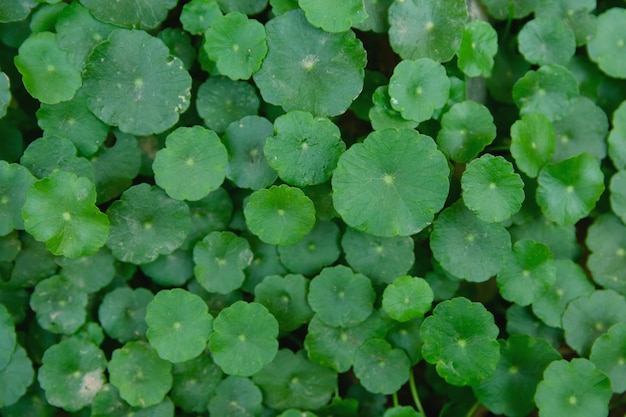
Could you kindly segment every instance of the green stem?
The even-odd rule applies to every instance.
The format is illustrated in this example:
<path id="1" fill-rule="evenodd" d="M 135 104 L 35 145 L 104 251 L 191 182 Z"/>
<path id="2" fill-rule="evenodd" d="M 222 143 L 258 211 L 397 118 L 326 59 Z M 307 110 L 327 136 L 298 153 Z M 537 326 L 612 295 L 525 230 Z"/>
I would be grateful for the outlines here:
<path id="1" fill-rule="evenodd" d="M 413 372 L 410 372 L 409 377 L 409 385 L 411 394 L 414 402 L 418 410 L 423 417 L 426 417 L 426 415 L 423 407 L 419 398 L 419 397 L 416 386 L 414 377 Z"/>
<path id="2" fill-rule="evenodd" d="M 514 6 L 513 4 L 509 4 L 508 12 L 508 16 L 506 26 L 503 32 L 503 34 L 501 42 L 503 44 L 506 39 L 508 38 L 510 31 L 512 23 L 514 12 Z"/>
<path id="3" fill-rule="evenodd" d="M 470 409 L 466 415 L 466 417 L 472 417 L 480 405 L 479 401 L 478 403 L 477 401 Z"/>
<path id="4" fill-rule="evenodd" d="M 394 392 L 392 395 L 392 396 L 394 407 L 398 407 L 399 405 L 399 401 L 398 397 L 397 392 Z"/>

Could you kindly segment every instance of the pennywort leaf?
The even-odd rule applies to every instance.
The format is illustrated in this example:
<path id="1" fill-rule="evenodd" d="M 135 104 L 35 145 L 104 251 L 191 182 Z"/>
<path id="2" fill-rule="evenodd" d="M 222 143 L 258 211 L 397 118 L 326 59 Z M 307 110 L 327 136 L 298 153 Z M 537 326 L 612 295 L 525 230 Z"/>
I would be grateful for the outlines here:
<path id="1" fill-rule="evenodd" d="M 626 61 L 621 53 L 623 51 L 625 40 L 623 34 L 614 29 L 626 23 L 626 11 L 620 8 L 611 8 L 598 16 L 597 30 L 588 43 L 587 48 L 590 58 L 599 65 L 600 69 L 612 77 L 621 78 L 626 78 Z"/>
<path id="2" fill-rule="evenodd" d="M 551 161 L 555 146 L 555 140 L 554 127 L 548 118 L 542 114 L 532 114 L 525 115 L 511 126 L 511 153 L 514 158 L 518 168 L 531 177 L 536 177 L 542 167 L 547 163 Z"/>
<path id="3" fill-rule="evenodd" d="M 434 296 L 433 292 L 428 283 L 422 278 L 405 275 L 397 278 L 385 288 L 382 297 L 382 309 L 393 319 L 402 322 L 421 317 L 430 310 Z"/>
<path id="4" fill-rule="evenodd" d="M 318 27 L 328 32 L 342 32 L 350 29 L 351 25 L 360 23 L 369 16 L 365 10 L 364 2 L 360 0 L 348 0 L 340 2 L 336 2 L 332 0 L 298 0 L 299 7 L 305 11 L 306 18 L 313 26 Z"/>
<path id="5" fill-rule="evenodd" d="M 154 28 L 165 19 L 169 10 L 173 8 L 176 4 L 176 0 L 158 0 L 149 4 L 138 0 L 125 0 L 121 2 L 117 2 L 113 0 L 81 0 L 81 3 L 99 20 L 119 26 L 130 28 L 136 28 L 149 29 Z"/>

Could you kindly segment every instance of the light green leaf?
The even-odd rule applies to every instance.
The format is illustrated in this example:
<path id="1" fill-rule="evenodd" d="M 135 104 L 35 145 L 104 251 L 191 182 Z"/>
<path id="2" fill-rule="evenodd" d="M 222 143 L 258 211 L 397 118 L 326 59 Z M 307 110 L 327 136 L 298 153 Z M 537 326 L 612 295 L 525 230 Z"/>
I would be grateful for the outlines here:
<path id="1" fill-rule="evenodd" d="M 283 107 L 286 111 L 295 110 L 305 110 L 317 116 L 335 116 L 343 113 L 360 93 L 363 83 L 366 54 L 361 43 L 351 31 L 339 33 L 329 33 L 310 25 L 301 10 L 292 10 L 272 19 L 266 24 L 267 40 L 269 51 L 263 62 L 261 69 L 253 77 L 265 101 Z"/>
<path id="2" fill-rule="evenodd" d="M 83 75 L 83 89 L 88 98 L 87 104 L 90 111 L 110 126 L 117 126 L 124 132 L 136 135 L 148 135 L 162 132 L 176 123 L 180 116 L 189 106 L 190 98 L 191 78 L 178 58 L 171 56 L 168 48 L 162 41 L 149 35 L 145 32 L 119 29 L 112 31 L 107 40 L 96 45 L 89 56 Z M 115 16 L 120 16 L 118 7 L 103 4 L 109 10 L 115 10 Z M 132 0 L 126 0 L 125 3 L 132 3 Z"/>
<path id="3" fill-rule="evenodd" d="M 531 113 L 525 115 L 511 126 L 511 153 L 514 158 L 518 168 L 530 177 L 536 177 L 543 166 L 552 160 L 552 155 L 554 151 L 556 141 L 553 126 L 549 119 L 544 115 Z"/>
<path id="4" fill-rule="evenodd" d="M 353 145 L 341 157 L 332 179 L 334 207 L 350 227 L 378 236 L 407 236 L 418 232 L 427 226 L 442 207 L 446 199 L 449 185 L 448 181 L 449 169 L 445 158 L 431 138 L 408 129 L 388 129 L 370 133 L 363 143 Z"/>
<path id="5" fill-rule="evenodd" d="M 490 23 L 480 20 L 472 20 L 465 26 L 459 49 L 455 52 L 458 58 L 457 63 L 458 66 L 464 74 L 470 77 L 490 77 L 494 63 L 494 57 L 498 50 L 498 35 L 496 31 Z"/>
<path id="6" fill-rule="evenodd" d="M 164 148 L 157 152 L 152 166 L 154 172 L 156 184 L 163 188 L 170 197 L 180 200 L 200 200 L 219 187 L 224 180 L 227 161 L 227 152 L 216 133 L 200 126 L 182 127 L 175 130 L 167 136 Z"/>
<path id="7" fill-rule="evenodd" d="M 165 20 L 170 9 L 174 8 L 176 4 L 176 0 L 152 0 L 148 3 L 141 0 L 80 0 L 83 5 L 87 8 L 94 17 L 101 21 L 119 26 L 130 28 L 152 29 L 158 26 L 161 22 Z"/>
<path id="8" fill-rule="evenodd" d="M 0 119 L 5 116 L 11 100 L 10 81 L 8 77 L 5 73 L 0 71 Z"/>
<path id="9" fill-rule="evenodd" d="M 372 101 L 374 106 L 369 109 L 368 115 L 371 123 L 374 130 L 382 130 L 390 128 L 395 128 L 400 129 L 407 128 L 412 129 L 418 126 L 418 122 L 411 120 L 407 120 L 402 117 L 401 113 L 392 107 L 388 90 L 388 86 L 378 86 L 372 96 Z"/>
<path id="10" fill-rule="evenodd" d="M 21 21 L 27 18 L 31 11 L 38 3 L 32 0 L 9 0 L 0 4 L 0 22 L 4 23 L 11 22 Z"/>
<path id="11" fill-rule="evenodd" d="M 180 20 L 185 31 L 186 31 L 194 35 L 200 35 L 205 33 L 215 18 L 222 15 L 218 2 L 214 0 L 192 0 L 183 6 L 180 16 Z"/>
<path id="12" fill-rule="evenodd" d="M 352 25 L 360 23 L 368 17 L 363 0 L 346 0 L 339 2 L 332 0 L 298 0 L 299 7 L 305 11 L 306 18 L 313 26 L 318 27 L 328 32 L 341 32 L 349 30 Z"/>
<path id="13" fill-rule="evenodd" d="M 386 286 L 382 296 L 382 309 L 393 319 L 401 322 L 405 322 L 412 319 L 423 317 L 430 309 L 434 298 L 434 294 L 428 283 L 422 278 L 405 275 L 397 278 L 390 284 Z"/>

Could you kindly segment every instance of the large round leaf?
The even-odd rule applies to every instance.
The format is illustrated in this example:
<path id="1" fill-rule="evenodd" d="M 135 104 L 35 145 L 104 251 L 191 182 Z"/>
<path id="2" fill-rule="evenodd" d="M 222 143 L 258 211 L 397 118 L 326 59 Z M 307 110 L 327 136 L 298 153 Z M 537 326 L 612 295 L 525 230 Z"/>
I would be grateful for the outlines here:
<path id="1" fill-rule="evenodd" d="M 189 108 L 190 99 L 191 77 L 184 69 L 182 62 L 177 57 L 172 57 L 166 45 L 160 40 L 149 35 L 145 32 L 117 29 L 111 33 L 108 39 L 95 46 L 88 59 L 83 76 L 83 89 L 88 97 L 88 108 L 99 118 L 109 125 L 117 126 L 124 132 L 136 135 L 148 135 L 164 131 L 176 123 L 180 114 Z"/>
<path id="2" fill-rule="evenodd" d="M 388 129 L 371 133 L 363 143 L 354 145 L 341 156 L 332 179 L 334 205 L 337 211 L 348 225 L 362 231 L 379 236 L 406 236 L 414 234 L 426 227 L 433 219 L 435 214 L 442 208 L 447 196 L 449 184 L 448 180 L 449 170 L 445 157 L 437 148 L 432 138 L 408 129 L 399 130 Z"/>
<path id="3" fill-rule="evenodd" d="M 366 55 L 361 43 L 351 31 L 334 34 L 325 32 L 310 25 L 301 10 L 293 10 L 272 19 L 266 24 L 267 38 L 269 50 L 260 70 L 254 74 L 254 80 L 259 88 L 263 97 L 267 102 L 281 106 L 286 110 L 305 110 L 317 116 L 334 116 L 343 113 L 360 93 L 363 83 Z"/>
<path id="4" fill-rule="evenodd" d="M 305 12 L 307 19 L 313 26 L 318 27 L 328 32 L 341 32 L 349 30 L 352 25 L 360 23 L 368 17 L 362 0 L 345 0 L 338 2 L 334 0 L 298 0 L 298 4 Z"/>
<path id="5" fill-rule="evenodd" d="M 608 10 L 598 16 L 597 29 L 595 33 L 589 41 L 587 47 L 590 58 L 599 65 L 600 69 L 610 76 L 617 78 L 626 78 L 626 60 L 624 56 L 626 45 L 626 37 L 621 29 L 626 23 L 626 9 L 614 7 Z"/>

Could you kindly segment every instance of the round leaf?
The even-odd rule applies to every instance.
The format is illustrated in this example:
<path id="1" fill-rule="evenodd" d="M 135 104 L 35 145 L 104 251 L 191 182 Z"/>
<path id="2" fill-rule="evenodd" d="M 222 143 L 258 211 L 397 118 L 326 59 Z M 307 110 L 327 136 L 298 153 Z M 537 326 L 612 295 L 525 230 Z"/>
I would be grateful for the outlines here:
<path id="1" fill-rule="evenodd" d="M 75 338 L 69 338 L 47 349 L 42 357 L 42 365 L 38 372 L 38 380 L 46 395 L 46 399 L 50 404 L 68 411 L 77 411 L 90 404 L 95 396 L 103 386 L 105 382 L 104 372 L 106 365 L 106 359 L 104 353 L 92 343 Z"/>
<path id="2" fill-rule="evenodd" d="M 193 251 L 194 271 L 197 280 L 207 291 L 227 294 L 241 287 L 245 277 L 244 270 L 253 261 L 253 254 L 247 241 L 231 232 L 220 232 L 216 231 L 210 233 L 201 241 L 196 244 Z"/>
<path id="3" fill-rule="evenodd" d="M 430 246 L 434 257 L 448 273 L 471 282 L 483 282 L 499 272 L 508 258 L 511 248 L 511 241 L 510 236 L 506 229 L 499 223 L 487 223 L 478 218 L 461 203 L 457 202 L 442 212 L 435 223 L 430 240 Z"/>
<path id="4" fill-rule="evenodd" d="M 61 49 L 56 41 L 56 35 L 50 32 L 39 32 L 33 34 L 21 44 L 18 54 L 15 58 L 15 66 L 21 74 L 24 86 L 33 97 L 46 104 L 54 104 L 71 99 L 81 86 L 81 72 L 71 64 L 67 52 Z"/>
<path id="5" fill-rule="evenodd" d="M 392 319 L 403 322 L 416 318 L 422 317 L 430 310 L 434 296 L 433 292 L 428 283 L 422 278 L 418 278 L 405 275 L 397 278 L 390 284 L 385 289 L 382 296 L 382 308 Z"/>
<path id="6" fill-rule="evenodd" d="M 204 49 L 211 60 L 215 61 L 220 74 L 227 76 L 233 80 L 250 78 L 251 75 L 260 69 L 262 61 L 267 52 L 265 29 L 261 23 L 253 19 L 248 19 L 246 15 L 238 12 L 234 12 L 221 16 L 215 16 L 205 34 Z"/>
<path id="7" fill-rule="evenodd" d="M 220 369 L 212 360 L 209 355 L 202 355 L 189 361 L 174 364 L 173 369 L 173 384 L 170 396 L 176 405 L 188 412 L 192 412 L 201 413 L 206 411 L 210 400 L 215 393 L 216 388 L 222 378 L 222 373 Z"/>
<path id="8" fill-rule="evenodd" d="M 118 388 L 121 397 L 129 404 L 134 407 L 148 407 L 160 403 L 172 386 L 172 366 L 170 362 L 160 358 L 154 350 L 145 342 L 138 341 L 128 343 L 114 351 L 108 364 L 108 370 L 111 384 Z"/>
<path id="9" fill-rule="evenodd" d="M 371 339 L 360 347 L 355 353 L 354 366 L 354 373 L 364 387 L 370 392 L 374 393 L 389 394 L 396 393 L 407 381 L 409 377 L 410 367 L 410 362 L 403 350 L 394 348 L 386 341 L 382 339 Z"/>
<path id="10" fill-rule="evenodd" d="M 154 261 L 147 264 L 140 265 L 141 271 L 151 279 L 155 283 L 163 287 L 182 286 L 193 276 L 193 261 L 191 251 L 179 249 L 168 255 L 163 255 L 159 257 Z"/>
<path id="11" fill-rule="evenodd" d="M 449 185 L 448 179 L 449 169 L 445 158 L 431 138 L 408 129 L 399 130 L 389 129 L 373 132 L 360 144 L 355 144 L 342 155 L 332 179 L 334 205 L 337 211 L 348 225 L 359 230 L 378 236 L 406 236 L 414 234 L 426 227 L 433 219 L 435 213 L 441 210 L 446 199 Z"/>
<path id="12" fill-rule="evenodd" d="M 464 74 L 470 77 L 490 77 L 494 62 L 494 57 L 498 50 L 498 34 L 490 23 L 480 20 L 472 20 L 465 26 L 459 49 L 456 52 L 458 59 L 457 64 Z"/>
<path id="13" fill-rule="evenodd" d="M 208 410 L 211 415 L 228 416 L 239 417 L 259 415 L 262 409 L 262 394 L 260 389 L 249 379 L 236 376 L 229 376 L 220 382 L 216 389 L 216 395 L 210 399 Z"/>
<path id="14" fill-rule="evenodd" d="M 597 30 L 587 44 L 587 48 L 590 59 L 598 64 L 601 70 L 610 76 L 617 78 L 626 78 L 626 60 L 624 57 L 624 51 L 626 39 L 623 33 L 620 29 L 626 24 L 626 10 L 616 7 L 608 10 L 598 16 L 597 25 Z"/>
<path id="15" fill-rule="evenodd" d="M 566 65 L 575 52 L 576 46 L 576 40 L 573 32 L 566 24 L 563 20 L 555 16 L 547 16 L 543 17 L 538 17 L 528 22 L 523 26 L 518 35 L 519 50 L 529 63 L 542 65 L 557 64 Z"/>
<path id="16" fill-rule="evenodd" d="M 339 128 L 327 118 L 315 118 L 309 113 L 301 111 L 292 111 L 277 118 L 274 123 L 276 135 L 267 138 L 264 149 L 268 164 L 277 171 L 281 179 L 289 184 L 301 187 L 323 183 L 330 178 L 340 156 L 345 150 L 346 144 L 341 140 Z"/>
<path id="17" fill-rule="evenodd" d="M 548 164 L 541 170 L 538 177 L 537 202 L 547 218 L 561 225 L 573 224 L 589 214 L 604 191 L 604 177 L 597 159 L 586 153 L 556 163 Z"/>
<path id="18" fill-rule="evenodd" d="M 427 362 L 436 365 L 437 373 L 450 384 L 459 386 L 468 385 L 476 385 L 493 374 L 500 358 L 500 347 L 496 339 L 499 332 L 492 315 L 481 303 L 471 302 L 465 298 L 459 297 L 441 302 L 433 311 L 432 316 L 427 317 L 422 324 L 420 332 L 423 343 L 422 354 Z"/>
<path id="19" fill-rule="evenodd" d="M 368 116 L 374 130 L 383 130 L 389 128 L 395 128 L 399 129 L 406 128 L 412 129 L 418 126 L 418 122 L 411 120 L 407 120 L 402 117 L 401 113 L 393 108 L 391 104 L 391 98 L 388 91 L 388 86 L 378 86 L 372 96 L 372 101 L 374 106 L 369 109 Z"/>
<path id="20" fill-rule="evenodd" d="M 403 118 L 417 122 L 421 122 L 430 119 L 436 110 L 442 108 L 446 103 L 449 97 L 450 81 L 443 66 L 430 58 L 422 58 L 415 60 L 403 60 L 395 68 L 390 80 L 388 89 L 391 106 L 402 114 Z"/>
<path id="21" fill-rule="evenodd" d="M 512 255 L 498 274 L 497 281 L 501 296 L 506 300 L 510 301 L 522 306 L 527 306 L 535 301 L 549 290 L 556 280 L 556 269 L 552 252 L 546 245 L 532 240 L 521 240 L 514 243 Z"/>
<path id="22" fill-rule="evenodd" d="M 168 48 L 162 41 L 149 35 L 145 31 L 118 29 L 112 32 L 108 39 L 96 45 L 89 56 L 83 75 L 83 89 L 88 97 L 87 106 L 95 115 L 109 125 L 117 126 L 124 132 L 136 135 L 148 135 L 161 132 L 169 128 L 177 122 L 180 114 L 188 109 L 190 98 L 191 78 L 178 58 L 171 56 Z M 115 16 L 121 16 L 117 7 L 106 6 L 115 11 Z"/>
<path id="23" fill-rule="evenodd" d="M 197 93 L 196 106 L 198 114 L 203 120 L 205 125 L 216 132 L 221 133 L 232 123 L 238 121 L 246 116 L 255 115 L 257 114 L 260 104 L 258 96 L 254 86 L 247 82 L 241 81 L 235 81 L 225 77 L 214 76 L 209 78 L 203 83 L 200 86 Z"/>
<path id="24" fill-rule="evenodd" d="M 281 246 L 277 247 L 281 263 L 291 272 L 309 275 L 316 274 L 324 267 L 332 265 L 341 255 L 341 251 L 339 247 L 339 238 L 340 232 L 339 228 L 335 223 L 328 221 L 318 221 L 310 233 L 305 236 L 302 240 L 294 245 L 288 246 Z"/>
<path id="25" fill-rule="evenodd" d="M 238 301 L 222 310 L 213 322 L 213 332 L 210 336 L 209 347 L 215 361 L 228 375 L 249 376 L 255 374 L 265 365 L 273 360 L 278 350 L 278 343 L 277 339 L 279 327 L 276 320 L 263 305 L 255 302 L 249 303 Z"/>
<path id="26" fill-rule="evenodd" d="M 27 168 L 18 164 L 10 164 L 3 160 L 0 163 L 0 204 L 3 208 L 0 212 L 0 236 L 4 236 L 16 229 L 24 229 L 24 224 L 21 215 L 21 209 L 26 199 L 26 192 L 36 179 Z"/>
<path id="27" fill-rule="evenodd" d="M 362 45 L 352 31 L 337 33 L 329 33 L 310 25 L 301 10 L 292 10 L 272 19 L 266 24 L 267 40 L 269 51 L 263 62 L 261 69 L 254 75 L 254 80 L 260 90 L 263 97 L 269 103 L 282 106 L 286 111 L 295 110 L 304 110 L 318 116 L 335 116 L 345 112 L 351 103 L 359 94 L 363 86 L 364 69 L 366 62 L 366 55 Z"/>
<path id="28" fill-rule="evenodd" d="M 613 392 L 620 394 L 626 391 L 626 360 L 624 356 L 626 351 L 626 323 L 619 323 L 612 326 L 608 331 L 597 339 L 592 346 L 589 359 L 601 370 L 605 372 L 610 378 Z"/>
<path id="29" fill-rule="evenodd" d="M 591 272 L 595 282 L 606 288 L 612 289 L 626 296 L 626 226 L 615 216 L 609 214 L 605 214 L 600 216 L 596 219 L 588 230 L 586 241 L 587 246 L 591 252 L 587 262 L 587 266 Z"/>
<path id="30" fill-rule="evenodd" d="M 346 0 L 339 2 L 332 0 L 298 0 L 299 7 L 305 11 L 306 18 L 313 26 L 318 27 L 328 32 L 341 32 L 349 30 L 352 25 L 360 23 L 368 17 L 364 7 L 364 2 L 361 0 Z"/>
<path id="31" fill-rule="evenodd" d="M 180 200 L 200 200 L 219 187 L 224 180 L 227 161 L 227 151 L 217 135 L 212 131 L 199 126 L 189 127 L 182 127 L 178 128 L 167 136 L 164 148 L 156 153 L 152 168 L 154 172 L 156 184 L 163 188 L 170 197 Z"/>
<path id="32" fill-rule="evenodd" d="M 356 325 L 364 321 L 372 313 L 375 294 L 369 279 L 363 275 L 354 273 L 350 268 L 339 265 L 334 267 L 324 268 L 321 273 L 311 281 L 308 297 L 309 304 L 316 313 L 321 321 L 330 326 L 339 327 L 348 327 Z"/>
<path id="33" fill-rule="evenodd" d="M 87 293 L 95 293 L 109 284 L 113 279 L 115 275 L 115 268 L 114 264 L 115 260 L 106 247 L 95 254 L 74 259 L 63 257 L 56 260 L 61 268 L 60 274 L 71 283 L 74 287 L 78 288 Z"/>
<path id="34" fill-rule="evenodd" d="M 151 0 L 150 4 L 139 0 L 81 0 L 82 4 L 89 9 L 90 13 L 99 20 L 119 26 L 130 28 L 134 28 L 151 29 L 156 27 L 166 18 L 168 13 L 176 4 L 176 0 Z"/>
<path id="35" fill-rule="evenodd" d="M 156 294 L 147 307 L 145 318 L 148 328 L 146 335 L 151 346 L 156 350 L 160 357 L 175 363 L 193 359 L 201 354 L 206 347 L 211 330 L 213 318 L 208 312 L 208 308 L 205 302 L 198 296 L 182 289 L 176 288 L 171 290 L 163 290 Z"/>
<path id="36" fill-rule="evenodd" d="M 54 275 L 39 282 L 30 298 L 30 306 L 32 310 L 36 312 L 37 323 L 44 329 L 50 332 L 69 335 L 75 333 L 84 323 L 86 318 L 87 294 L 72 285 L 59 275 Z"/>
<path id="37" fill-rule="evenodd" d="M 122 343 L 144 338 L 147 330 L 147 325 L 145 321 L 146 310 L 148 305 L 154 297 L 153 293 L 149 290 L 145 288 L 140 288 L 132 289 L 128 287 L 118 287 L 105 295 L 98 309 L 98 317 L 101 324 L 108 336 Z"/>
<path id="38" fill-rule="evenodd" d="M 164 400 L 155 405 L 146 407 L 132 407 L 120 397 L 119 390 L 114 386 L 110 384 L 106 384 L 94 399 L 91 408 L 91 413 L 90 417 L 126 417 L 130 415 L 134 417 L 174 417 L 174 405 L 170 399 L 166 397 Z"/>
<path id="39" fill-rule="evenodd" d="M 554 151 L 556 140 L 553 125 L 547 117 L 541 114 L 535 114 L 531 113 L 523 116 L 511 126 L 511 153 L 514 158 L 518 168 L 530 177 L 536 177 L 540 170 L 544 165 L 552 160 L 552 155 Z"/>
<path id="40" fill-rule="evenodd" d="M 218 2 L 211 0 L 192 0 L 183 6 L 180 16 L 180 20 L 185 31 L 195 35 L 200 35 L 205 33 L 215 18 L 222 15 L 219 4 Z"/>
<path id="41" fill-rule="evenodd" d="M 28 358 L 26 350 L 20 345 L 16 345 L 13 353 L 10 358 L 10 361 L 4 366 L 0 368 L 0 405 L 3 409 L 3 415 L 7 407 L 16 403 L 23 397 L 26 392 L 28 387 L 32 384 L 35 374 L 31 360 Z"/>
<path id="42" fill-rule="evenodd" d="M 502 157 L 486 154 L 468 164 L 461 178 L 461 184 L 463 192 L 462 197 L 464 204 L 480 219 L 487 222 L 500 222 L 509 218 L 520 210 L 525 197 L 523 188 L 524 184 L 521 178 L 514 170 L 512 164 Z"/>
<path id="43" fill-rule="evenodd" d="M 180 247 L 190 231 L 191 225 L 189 209 L 185 203 L 171 199 L 159 188 L 142 183 L 128 189 L 122 194 L 121 198 L 110 205 L 107 214 L 111 222 L 111 232 L 107 245 L 111 250 L 116 259 L 137 264 L 144 264 L 153 261 L 160 255 L 168 254 Z"/>
<path id="44" fill-rule="evenodd" d="M 73 173 L 62 171 L 57 171 L 47 178 L 42 179 L 36 182 L 28 189 L 22 211 L 25 229 L 38 240 L 46 243 L 46 248 L 56 255 L 62 255 L 73 258 L 95 253 L 104 245 L 109 235 L 109 220 L 96 206 L 96 192 L 94 184 L 88 178 L 78 177 Z"/>
<path id="45" fill-rule="evenodd" d="M 556 417 L 565 415 L 573 417 L 600 417 L 607 416 L 609 411 L 608 406 L 612 394 L 610 381 L 606 375 L 595 367 L 593 363 L 583 358 L 575 358 L 570 362 L 562 360 L 552 362 L 545 370 L 543 380 L 539 383 L 535 397 L 536 404 L 542 417 Z"/>
<path id="46" fill-rule="evenodd" d="M 273 186 L 268 189 L 261 189 L 253 193 L 244 209 L 244 214 L 248 228 L 264 242 L 277 245 L 291 245 L 298 242 L 311 231 L 315 223 L 315 209 L 312 202 L 300 189 L 284 185 Z"/>
<path id="47" fill-rule="evenodd" d="M 281 331 L 293 331 L 309 321 L 313 317 L 313 313 L 307 301 L 307 294 L 309 286 L 309 281 L 301 275 L 289 274 L 283 277 L 276 275 L 270 275 L 265 277 L 254 289 L 255 301 L 265 306 L 268 310 L 277 320 Z"/>
<path id="48" fill-rule="evenodd" d="M 437 143 L 444 153 L 452 160 L 458 162 L 468 162 L 473 159 L 488 145 L 493 141 L 496 136 L 496 127 L 493 121 L 493 117 L 487 107 L 473 101 L 468 100 L 453 105 L 441 118 L 441 125 L 442 127 L 437 136 Z"/>
<path id="49" fill-rule="evenodd" d="M 460 44 L 467 17 L 466 3 L 462 0 L 435 0 L 424 3 L 417 0 L 397 1 L 389 7 L 389 38 L 392 48 L 404 59 L 415 59 L 426 57 L 441 62 L 450 61 Z"/>

